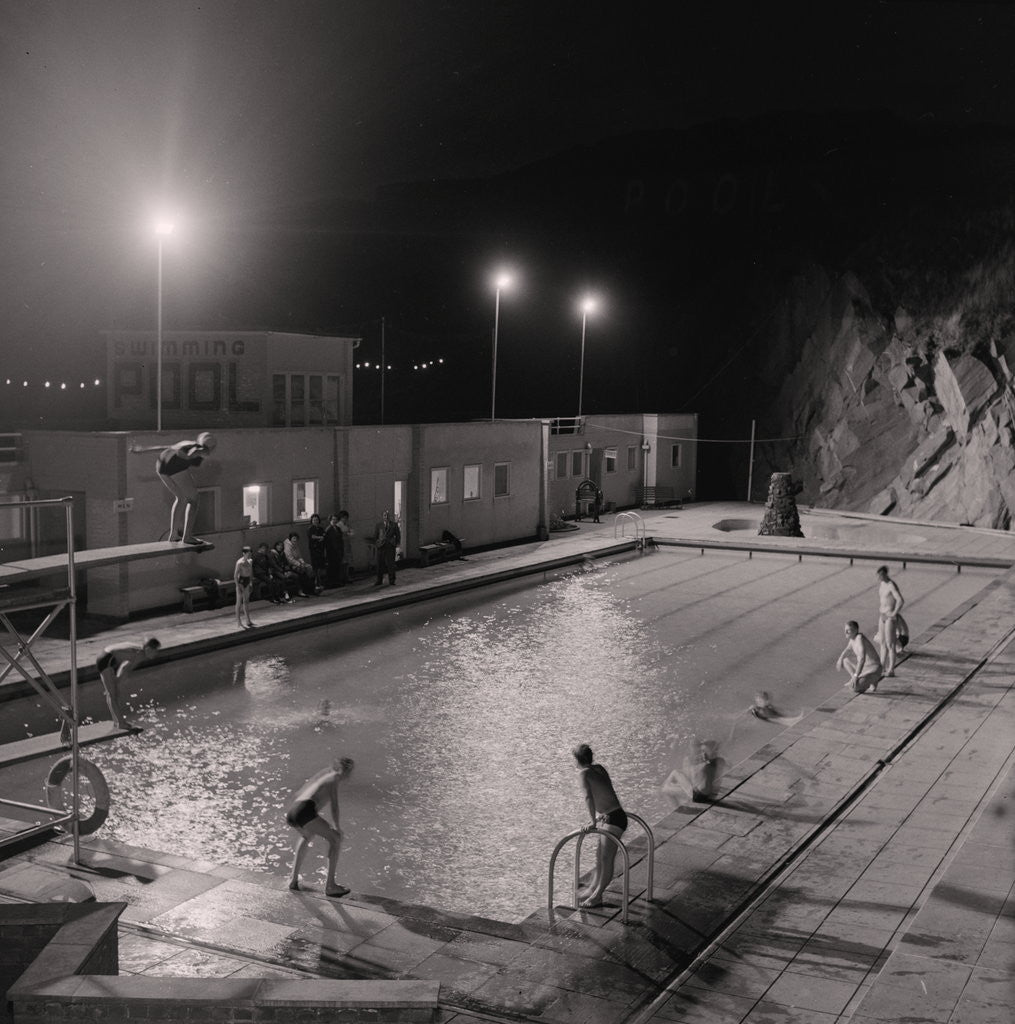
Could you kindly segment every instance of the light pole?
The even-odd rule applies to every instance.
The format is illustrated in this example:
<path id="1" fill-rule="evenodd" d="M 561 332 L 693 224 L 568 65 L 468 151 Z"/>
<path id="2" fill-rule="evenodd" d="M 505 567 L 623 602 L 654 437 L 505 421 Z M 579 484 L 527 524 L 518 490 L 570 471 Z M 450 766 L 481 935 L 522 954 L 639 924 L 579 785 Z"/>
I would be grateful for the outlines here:
<path id="1" fill-rule="evenodd" d="M 491 413 L 491 421 L 496 419 L 496 387 L 497 353 L 499 322 L 499 314 L 500 296 L 502 289 L 509 288 L 512 282 L 511 276 L 506 273 L 500 273 L 495 280 L 495 316 L 493 333 L 492 366 Z"/>
<path id="2" fill-rule="evenodd" d="M 578 420 L 581 421 L 583 392 L 584 362 L 587 318 L 590 313 L 594 312 L 597 306 L 597 300 L 591 296 L 586 296 L 581 303 L 582 319 L 580 371 L 578 405 Z"/>
<path id="3" fill-rule="evenodd" d="M 163 240 L 173 232 L 173 223 L 162 219 L 154 225 L 157 242 L 157 370 L 156 374 L 157 400 L 157 431 L 162 432 L 162 329 L 163 325 L 162 302 Z"/>

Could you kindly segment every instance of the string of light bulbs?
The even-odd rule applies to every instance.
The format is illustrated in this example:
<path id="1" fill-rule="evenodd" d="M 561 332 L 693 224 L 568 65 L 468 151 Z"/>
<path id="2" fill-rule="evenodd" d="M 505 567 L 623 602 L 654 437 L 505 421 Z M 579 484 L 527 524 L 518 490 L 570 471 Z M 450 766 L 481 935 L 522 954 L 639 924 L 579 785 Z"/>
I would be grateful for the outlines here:
<path id="1" fill-rule="evenodd" d="M 24 379 L 20 381 L 7 377 L 4 384 L 8 386 L 27 388 L 38 388 L 60 390 L 74 390 L 74 384 L 64 381 L 58 382 L 47 380 L 41 382 Z M 79 381 L 77 386 L 79 390 L 88 388 L 101 386 L 101 380 L 97 378 L 92 381 L 91 385 L 83 381 Z"/>
<path id="2" fill-rule="evenodd" d="M 380 362 L 364 361 L 355 364 L 355 369 L 378 370 L 385 369 L 386 373 L 398 369 L 403 367 L 397 367 L 392 364 L 387 364 L 383 368 Z M 440 366 L 445 362 L 443 358 L 438 358 L 425 361 L 414 363 L 412 367 L 413 370 L 425 370 L 429 368 Z"/>

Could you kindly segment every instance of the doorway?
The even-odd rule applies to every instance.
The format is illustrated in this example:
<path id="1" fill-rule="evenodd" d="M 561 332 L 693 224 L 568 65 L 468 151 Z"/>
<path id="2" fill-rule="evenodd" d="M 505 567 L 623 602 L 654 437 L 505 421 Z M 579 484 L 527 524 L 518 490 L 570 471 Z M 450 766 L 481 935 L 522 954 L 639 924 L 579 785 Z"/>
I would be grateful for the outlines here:
<path id="1" fill-rule="evenodd" d="M 395 521 L 398 525 L 401 537 L 396 553 L 396 559 L 400 560 L 404 558 L 405 532 L 405 526 L 403 512 L 405 489 L 406 482 L 402 480 L 394 480 L 392 513 Z"/>

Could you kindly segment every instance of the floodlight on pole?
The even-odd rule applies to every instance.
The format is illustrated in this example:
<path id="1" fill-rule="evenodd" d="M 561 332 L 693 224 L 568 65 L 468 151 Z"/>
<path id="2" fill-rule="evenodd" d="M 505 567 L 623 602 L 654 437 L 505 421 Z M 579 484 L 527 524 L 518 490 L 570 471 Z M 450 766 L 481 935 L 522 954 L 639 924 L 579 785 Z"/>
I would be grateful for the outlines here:
<path id="1" fill-rule="evenodd" d="M 157 403 L 157 431 L 162 431 L 162 335 L 163 323 L 162 302 L 163 252 L 163 240 L 173 232 L 174 225 L 169 220 L 161 219 L 156 222 L 154 229 L 157 241 L 157 364 L 156 377 Z"/>
<path id="2" fill-rule="evenodd" d="M 510 288 L 513 282 L 512 275 L 502 271 L 495 279 L 495 316 L 493 334 L 492 363 L 491 404 L 491 421 L 496 419 L 496 387 L 497 353 L 499 326 L 499 308 L 501 291 Z"/>
<path id="3" fill-rule="evenodd" d="M 587 319 L 589 313 L 594 313 L 598 305 L 597 299 L 592 296 L 587 296 L 579 303 L 582 315 L 580 368 L 578 405 L 578 420 L 581 421 L 582 410 L 584 366 Z"/>

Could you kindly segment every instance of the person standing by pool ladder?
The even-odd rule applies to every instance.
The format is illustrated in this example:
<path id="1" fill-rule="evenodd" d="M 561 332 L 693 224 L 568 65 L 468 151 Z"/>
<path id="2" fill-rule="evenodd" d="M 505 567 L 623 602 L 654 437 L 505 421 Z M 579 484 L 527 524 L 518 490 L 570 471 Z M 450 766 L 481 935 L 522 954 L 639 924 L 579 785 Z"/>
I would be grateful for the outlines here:
<path id="1" fill-rule="evenodd" d="M 605 830 L 620 839 L 628 825 L 627 815 L 621 806 L 607 770 L 601 765 L 594 762 L 593 752 L 588 744 L 581 743 L 572 750 L 580 776 L 580 782 L 592 822 L 582 828 L 583 833 L 598 829 Z M 602 905 L 603 895 L 613 876 L 617 844 L 599 836 L 595 870 L 587 895 L 579 903 L 580 908 L 594 908 Z"/>
<path id="2" fill-rule="evenodd" d="M 340 825 L 338 791 L 339 782 L 349 776 L 355 764 L 351 758 L 343 757 L 308 780 L 294 795 L 286 815 L 286 822 L 300 833 L 289 883 L 289 890 L 298 891 L 300 870 L 309 845 L 314 837 L 323 837 L 328 843 L 328 870 L 324 893 L 330 897 L 342 897 L 351 890 L 337 883 L 336 875 L 342 840 Z M 327 807 L 333 822 L 328 821 L 320 812 Z"/>

